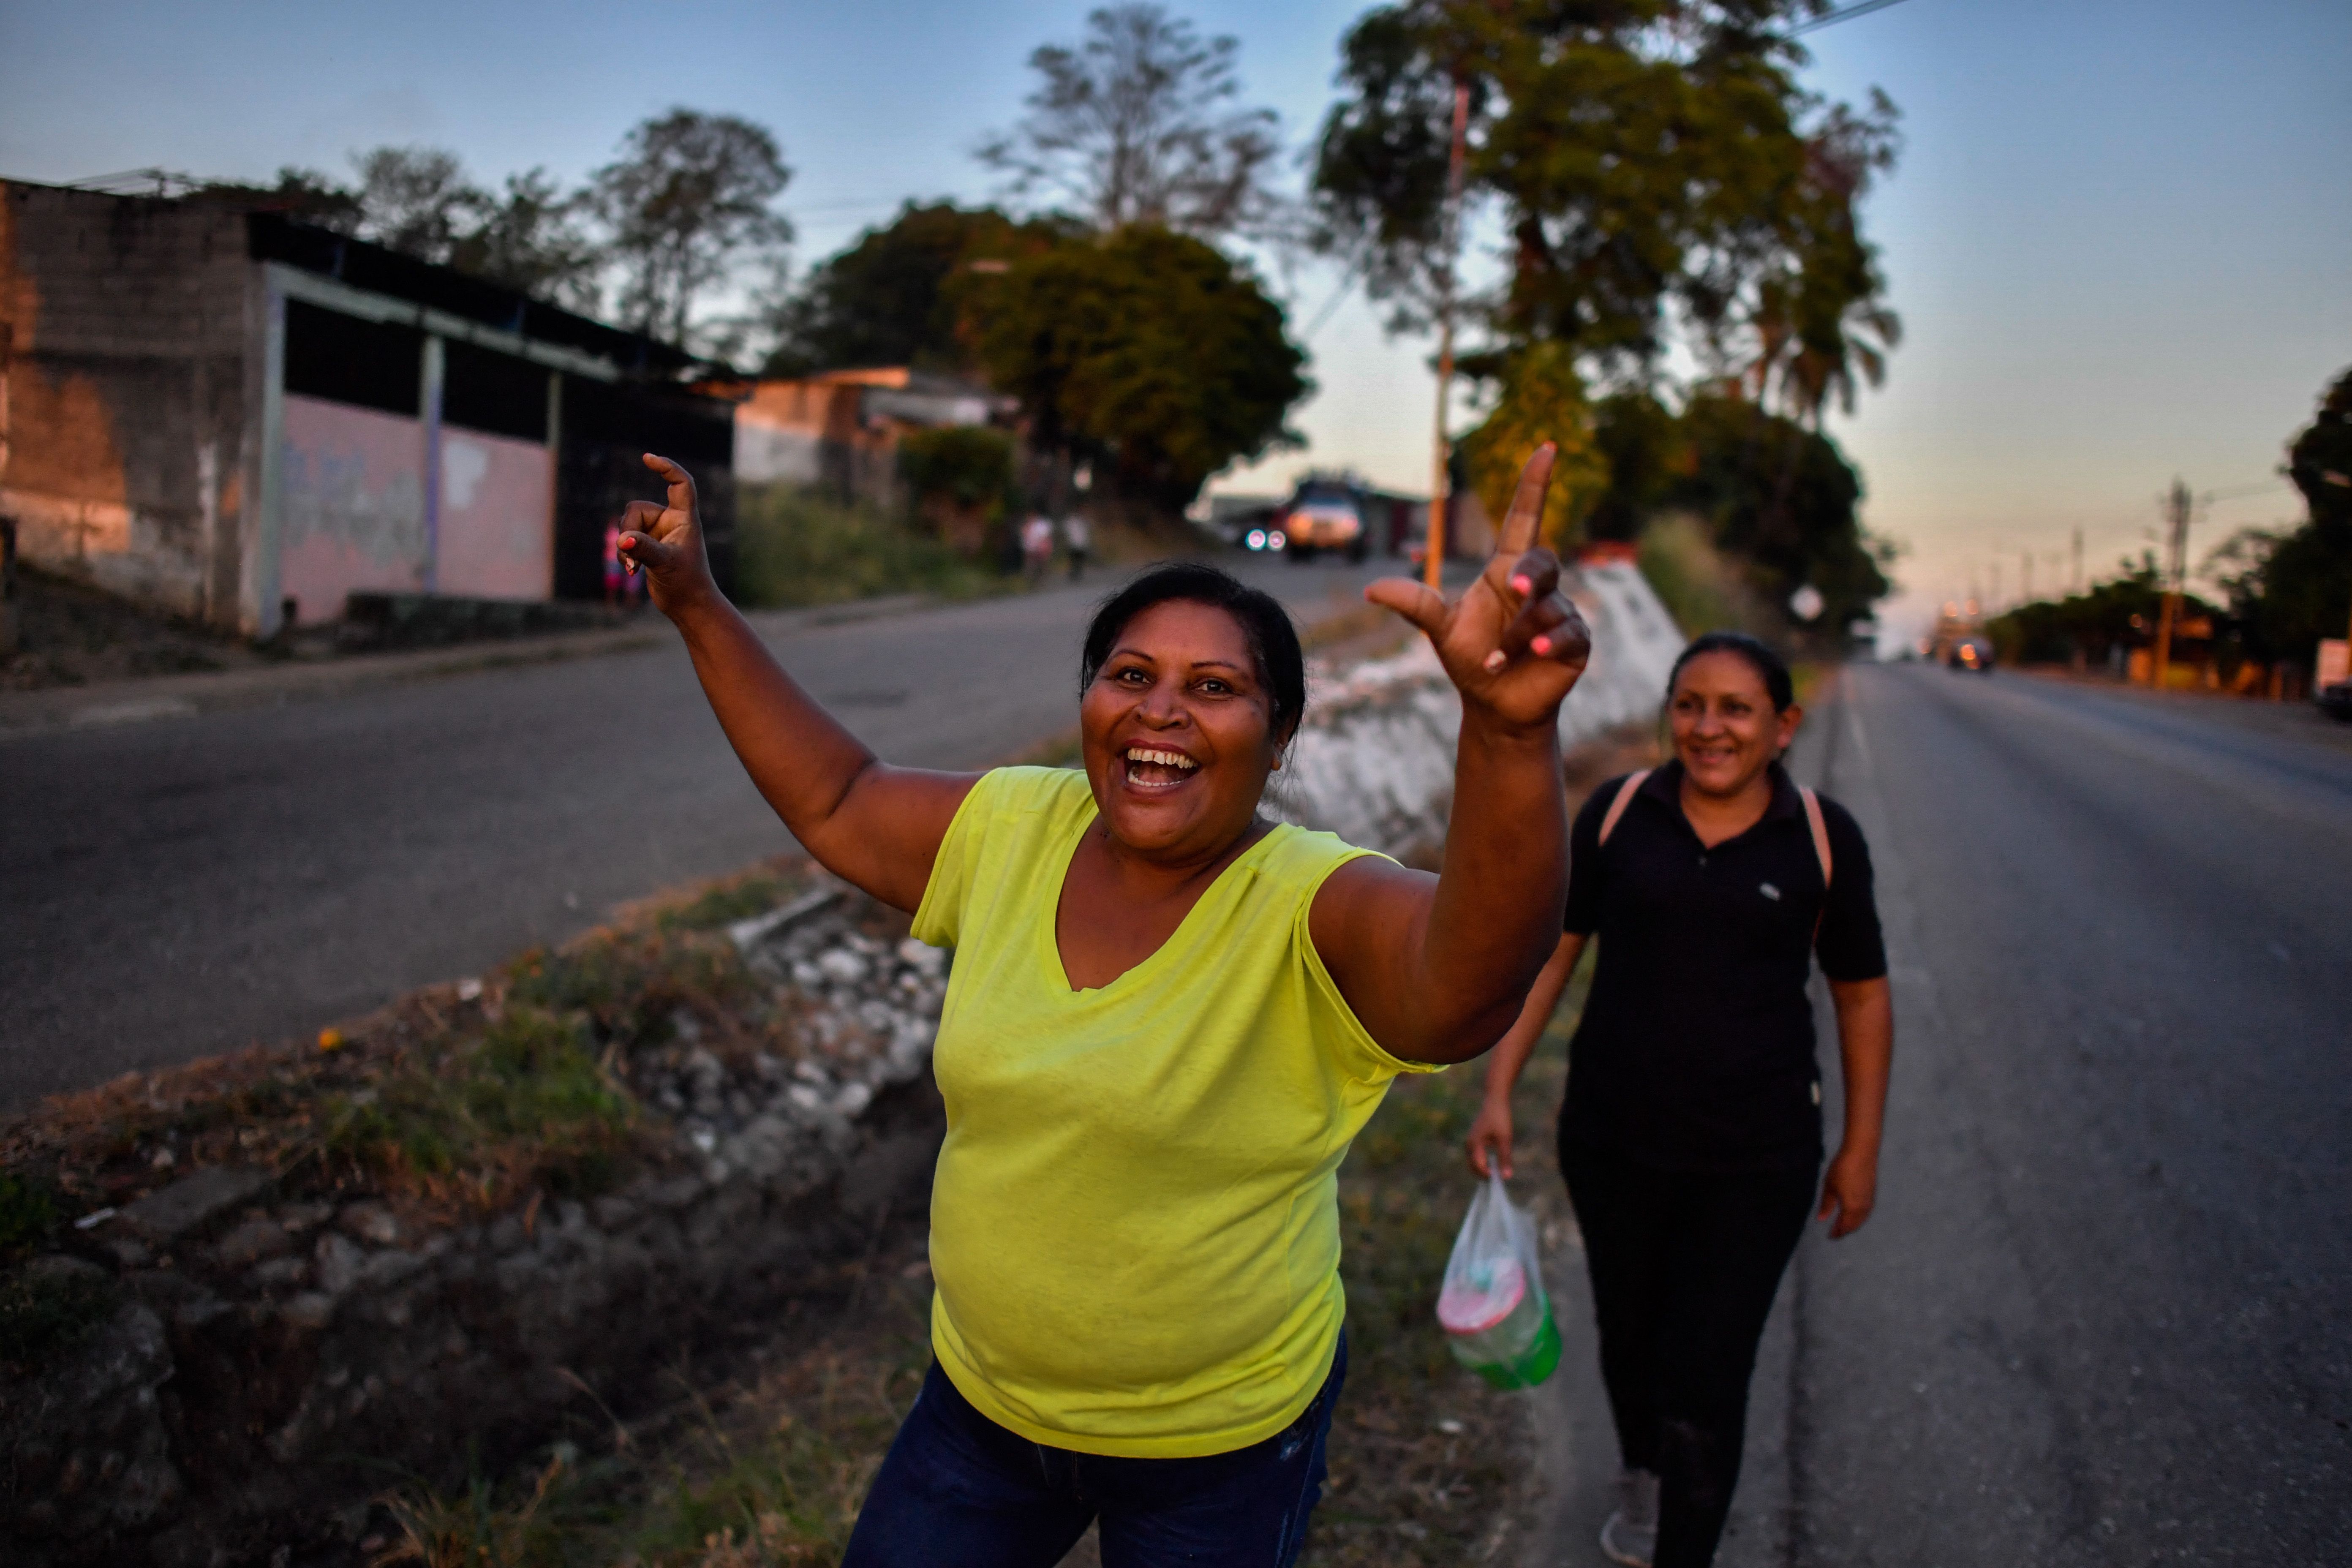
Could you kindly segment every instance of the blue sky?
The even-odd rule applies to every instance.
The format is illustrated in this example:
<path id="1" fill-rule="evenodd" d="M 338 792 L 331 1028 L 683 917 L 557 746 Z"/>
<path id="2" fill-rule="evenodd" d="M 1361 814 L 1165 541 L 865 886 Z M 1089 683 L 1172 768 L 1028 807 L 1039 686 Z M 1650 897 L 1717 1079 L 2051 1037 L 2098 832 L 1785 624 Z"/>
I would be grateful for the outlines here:
<path id="1" fill-rule="evenodd" d="M 1970 586 L 2016 592 L 2019 552 L 2058 552 L 2079 526 L 2095 572 L 2145 543 L 2157 494 L 2178 472 L 2200 491 L 2263 484 L 2325 381 L 2352 363 L 2352 11 L 2339 0 L 1908 1 L 1811 36 L 1814 88 L 1847 99 L 1883 86 L 1904 110 L 1906 153 L 1867 212 L 1908 331 L 1885 386 L 1832 428 L 1865 473 L 1869 524 L 1905 544 L 1898 620 Z M 677 103 L 748 115 L 775 129 L 797 174 L 783 205 L 801 227 L 800 260 L 817 260 L 910 196 L 986 197 L 992 189 L 971 148 L 1017 114 L 1031 47 L 1076 36 L 1085 6 L 967 0 L 961 4 L 410 4 L 400 7 L 16 1 L 0 9 L 0 174 L 63 181 L 144 165 L 254 179 L 292 162 L 341 170 L 351 151 L 387 142 L 446 145 L 486 177 L 537 163 L 573 179 L 606 159 L 630 123 Z M 1398 486 L 1424 483 L 1431 395 L 1425 342 L 1389 342 L 1360 300 L 1345 301 L 1310 340 L 1319 392 L 1294 421 L 1313 444 L 1225 483 L 1265 487 L 1306 463 L 1348 464 Z M 1247 89 L 1304 141 L 1329 101 L 1337 39 L 1360 5 L 1220 3 L 1173 8 L 1241 41 Z M 2199 552 L 2238 526 L 2295 516 L 2294 497 L 2277 489 L 2217 503 L 2198 525 Z M 1301 327 L 1321 312 L 1339 279 L 1314 267 L 1283 279 Z"/>

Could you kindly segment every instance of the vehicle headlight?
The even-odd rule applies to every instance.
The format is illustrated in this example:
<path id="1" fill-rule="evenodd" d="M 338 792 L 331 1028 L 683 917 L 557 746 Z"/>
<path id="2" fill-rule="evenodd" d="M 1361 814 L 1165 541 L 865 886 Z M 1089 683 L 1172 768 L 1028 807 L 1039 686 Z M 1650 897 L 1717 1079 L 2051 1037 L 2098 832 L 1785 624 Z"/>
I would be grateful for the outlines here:
<path id="1" fill-rule="evenodd" d="M 1267 535 L 1267 548 L 1275 550 L 1286 549 L 1288 541 L 1286 534 L 1280 531 L 1274 531 Z"/>
<path id="2" fill-rule="evenodd" d="M 1266 548 L 1269 537 L 1264 529 L 1253 529 L 1247 533 L 1245 542 L 1248 548 L 1254 551 L 1261 551 Z"/>

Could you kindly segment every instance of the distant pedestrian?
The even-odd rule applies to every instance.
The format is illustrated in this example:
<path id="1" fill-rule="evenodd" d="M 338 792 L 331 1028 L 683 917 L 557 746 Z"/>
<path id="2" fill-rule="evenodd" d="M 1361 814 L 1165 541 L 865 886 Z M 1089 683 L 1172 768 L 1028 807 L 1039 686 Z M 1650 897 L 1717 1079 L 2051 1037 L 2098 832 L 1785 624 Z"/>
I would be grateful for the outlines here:
<path id="1" fill-rule="evenodd" d="M 1416 871 L 1261 812 L 1307 701 L 1303 650 L 1281 605 L 1209 565 L 1171 563 L 1141 574 L 1097 610 L 1076 658 L 1083 768 L 1007 767 L 975 775 L 886 765 L 791 679 L 710 579 L 690 478 L 657 457 L 667 503 L 631 502 L 624 548 L 650 573 L 655 603 L 679 626 L 713 710 L 753 781 L 807 852 L 834 874 L 912 916 L 915 937 L 957 952 L 932 1057 L 946 1126 L 930 1189 L 931 1368 L 877 1474 L 841 1561 L 849 1568 L 1051 1568 L 1097 1523 L 1103 1562 L 1127 1568 L 1291 1568 L 1326 1478 L 1326 1450 L 1347 1365 L 1337 1171 L 1394 1076 L 1475 1056 L 1503 1029 L 1547 952 L 1568 877 L 1558 710 L 1585 666 L 1590 638 L 1537 531 L 1553 448 L 1531 459 L 1486 569 L 1454 601 L 1397 578 L 1366 591 L 1423 630 L 1460 698 L 1461 752 L 1441 872 Z"/>
<path id="2" fill-rule="evenodd" d="M 1067 556 L 1069 581 L 1076 582 L 1081 580 L 1090 548 L 1090 529 L 1085 516 L 1074 510 L 1065 516 L 1061 524 L 1062 540 Z"/>
<path id="3" fill-rule="evenodd" d="M 1042 584 L 1050 564 L 1054 544 L 1055 530 L 1052 521 L 1040 512 L 1028 517 L 1021 532 L 1025 576 L 1034 584 Z"/>
<path id="4" fill-rule="evenodd" d="M 1872 1213 L 1892 1045 L 1891 1004 L 1867 845 L 1850 814 L 1792 783 L 1779 761 L 1802 720 L 1785 664 L 1765 646 L 1741 634 L 1710 633 L 1687 646 L 1671 675 L 1668 703 L 1675 759 L 1661 768 L 1602 784 L 1575 820 L 1564 936 L 1517 1022 L 1496 1048 L 1468 1149 L 1474 1169 L 1510 1168 L 1514 1131 L 1509 1095 L 1588 939 L 1601 937 L 1595 976 L 1570 1052 L 1568 1095 L 1558 1127 L 1559 1162 L 1582 1234 L 1598 1323 L 1601 1368 L 1622 1448 L 1621 1504 L 1601 1532 L 1602 1550 L 1618 1563 L 1706 1568 L 1724 1528 L 1739 1469 L 1749 1375 L 1768 1312 L 1809 1213 L 1832 1220 L 1832 1238 L 1855 1231 Z M 1814 1199 L 1822 1155 L 1821 1089 L 1807 977 L 1817 954 L 1835 1005 L 1844 1082 L 1844 1136 Z"/>

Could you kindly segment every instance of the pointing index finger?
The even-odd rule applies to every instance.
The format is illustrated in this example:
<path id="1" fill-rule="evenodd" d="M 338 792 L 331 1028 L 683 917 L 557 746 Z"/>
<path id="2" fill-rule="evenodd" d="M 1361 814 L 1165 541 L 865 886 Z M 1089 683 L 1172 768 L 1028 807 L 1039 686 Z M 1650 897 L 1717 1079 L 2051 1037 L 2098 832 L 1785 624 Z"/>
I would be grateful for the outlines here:
<path id="1" fill-rule="evenodd" d="M 649 452 L 643 455 L 643 460 L 646 467 L 666 479 L 667 487 L 667 506 L 673 510 L 688 510 L 693 508 L 696 497 L 693 480 L 685 469 L 667 458 Z"/>
<path id="2" fill-rule="evenodd" d="M 1548 441 L 1538 447 L 1523 469 L 1494 555 L 1497 561 L 1514 561 L 1532 546 L 1538 538 L 1546 494 L 1557 457 L 1557 444 Z"/>

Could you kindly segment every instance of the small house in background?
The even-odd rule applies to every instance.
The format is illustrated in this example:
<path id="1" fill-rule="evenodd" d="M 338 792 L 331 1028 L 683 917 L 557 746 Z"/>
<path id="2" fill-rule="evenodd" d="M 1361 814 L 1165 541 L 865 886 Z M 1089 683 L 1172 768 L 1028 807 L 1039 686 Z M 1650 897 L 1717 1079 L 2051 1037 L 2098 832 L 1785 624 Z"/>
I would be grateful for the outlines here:
<path id="1" fill-rule="evenodd" d="M 734 473 L 741 483 L 784 483 L 823 489 L 841 500 L 894 508 L 903 500 L 898 461 L 900 438 L 908 430 L 1012 424 L 1018 402 L 971 382 L 902 367 L 828 371 L 801 379 L 761 379 L 735 409 Z"/>
<path id="2" fill-rule="evenodd" d="M 584 318 L 486 280 L 287 218 L 236 195 L 131 196 L 0 180 L 0 513 L 15 518 L 24 559 L 146 604 L 255 637 L 340 617 L 354 592 L 527 601 L 601 596 L 604 528 L 630 498 L 658 494 L 638 459 L 649 448 L 673 457 L 697 474 L 716 566 L 732 558 L 732 404 L 681 384 L 698 363 L 680 348 Z"/>

